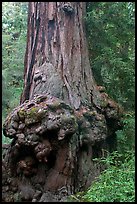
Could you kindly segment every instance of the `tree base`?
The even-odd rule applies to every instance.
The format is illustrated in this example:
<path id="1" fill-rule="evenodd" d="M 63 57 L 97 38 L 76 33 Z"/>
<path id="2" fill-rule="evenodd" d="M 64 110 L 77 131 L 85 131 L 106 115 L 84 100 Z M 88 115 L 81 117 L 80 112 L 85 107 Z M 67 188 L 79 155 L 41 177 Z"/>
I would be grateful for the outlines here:
<path id="1" fill-rule="evenodd" d="M 5 121 L 3 131 L 6 137 L 14 138 L 13 139 L 10 145 L 3 148 L 3 163 L 2 167 L 3 175 L 3 197 L 3 201 L 8 202 L 26 201 L 41 202 L 63 201 L 63 199 L 67 199 L 67 196 L 79 191 L 86 190 L 105 167 L 93 160 L 94 158 L 104 156 L 107 149 L 109 151 L 116 147 L 114 142 L 116 139 L 114 131 L 118 126 L 111 128 L 112 124 L 107 122 L 106 115 L 96 109 L 95 107 L 91 110 L 87 107 L 82 107 L 78 110 L 74 110 L 67 104 L 57 98 L 47 95 L 37 95 L 33 100 L 27 101 L 12 111 Z M 119 121 L 114 112 L 114 107 L 111 115 L 111 111 L 109 111 L 109 122 L 115 119 L 115 123 Z M 113 135 L 113 141 L 111 141 Z"/>

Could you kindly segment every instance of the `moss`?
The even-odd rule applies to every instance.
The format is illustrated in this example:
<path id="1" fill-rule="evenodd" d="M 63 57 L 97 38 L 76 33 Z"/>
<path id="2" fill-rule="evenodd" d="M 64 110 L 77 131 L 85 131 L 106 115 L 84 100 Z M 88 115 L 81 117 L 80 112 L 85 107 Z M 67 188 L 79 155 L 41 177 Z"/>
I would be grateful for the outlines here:
<path id="1" fill-rule="evenodd" d="M 27 115 L 32 116 L 36 115 L 36 114 L 38 111 L 38 107 L 32 107 L 31 109 L 27 111 Z"/>
<path id="2" fill-rule="evenodd" d="M 26 111 L 22 108 L 21 108 L 18 113 L 18 114 L 21 120 L 22 119 L 25 117 L 26 113 Z"/>
<path id="3" fill-rule="evenodd" d="M 33 118 L 37 117 L 41 117 L 44 116 L 47 111 L 48 110 L 46 110 L 41 107 L 32 107 L 31 109 L 27 111 L 26 115 L 29 117 L 35 117 Z"/>
<path id="4" fill-rule="evenodd" d="M 73 121 L 73 124 L 76 123 L 76 118 L 72 115 L 66 116 L 68 115 L 63 114 L 65 115 L 61 116 L 61 120 L 63 124 L 66 123 L 70 123 L 71 122 L 72 123 Z"/>
<path id="5" fill-rule="evenodd" d="M 102 101 L 101 106 L 103 108 L 107 107 L 108 103 L 108 101 L 104 101 L 106 100 Z"/>
<path id="6" fill-rule="evenodd" d="M 69 117 L 65 115 L 64 114 L 61 118 L 61 121 L 63 129 L 65 128 L 65 134 L 75 133 L 78 128 L 78 125 L 76 119 L 73 115 L 70 115 Z"/>
<path id="7" fill-rule="evenodd" d="M 44 109 L 43 111 L 42 107 L 32 107 L 31 109 L 27 110 L 25 120 L 25 124 L 29 125 L 30 124 L 38 122 L 44 117 L 45 117 L 45 115 L 47 111 L 47 110 Z"/>

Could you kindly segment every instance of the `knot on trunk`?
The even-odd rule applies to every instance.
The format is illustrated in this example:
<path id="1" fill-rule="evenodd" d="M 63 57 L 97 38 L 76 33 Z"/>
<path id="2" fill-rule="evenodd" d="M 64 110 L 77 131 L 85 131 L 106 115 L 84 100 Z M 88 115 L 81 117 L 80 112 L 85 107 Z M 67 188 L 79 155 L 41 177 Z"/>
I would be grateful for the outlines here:
<path id="1" fill-rule="evenodd" d="M 104 106 L 100 103 L 99 109 L 95 104 L 92 108 L 81 106 L 78 110 L 71 107 L 63 101 L 50 95 L 36 95 L 32 100 L 26 101 L 21 105 L 15 108 L 7 117 L 3 126 L 3 131 L 5 136 L 13 139 L 7 155 L 10 162 L 8 165 L 10 168 L 11 178 L 19 178 L 22 186 L 23 184 L 24 178 L 32 184 L 38 191 L 44 189 L 43 197 L 47 191 L 53 191 L 58 193 L 58 190 L 67 185 L 66 195 L 73 193 L 84 185 L 88 186 L 92 179 L 88 172 L 95 168 L 91 159 L 102 155 L 102 148 L 108 148 L 105 143 L 106 139 L 112 136 L 112 135 L 119 127 L 118 123 L 120 119 L 119 108 L 112 100 L 106 99 Z M 24 190 L 21 190 L 21 200 L 32 200 L 33 195 L 25 197 Z M 13 190 L 15 187 L 15 192 L 18 192 L 19 186 L 13 186 Z M 86 180 L 84 171 L 90 178 Z M 3 179 L 5 187 L 7 185 L 6 180 Z M 77 173 L 74 172 L 78 169 Z"/>
<path id="2" fill-rule="evenodd" d="M 11 113 L 7 118 L 3 126 L 3 131 L 5 136 L 13 139 L 11 147 L 11 158 L 13 162 L 17 168 L 17 174 L 23 173 L 26 176 L 30 176 L 37 173 L 36 166 L 40 163 L 44 163 L 48 166 L 52 166 L 54 162 L 48 161 L 55 158 L 58 151 L 64 142 L 71 138 L 73 134 L 74 134 L 78 131 L 78 127 L 77 120 L 74 114 L 74 110 L 70 106 L 66 104 L 62 101 L 54 97 L 47 95 L 36 95 L 33 100 L 24 102 L 23 104 L 14 109 Z"/>
<path id="3" fill-rule="evenodd" d="M 74 13 L 74 8 L 72 7 L 73 6 L 68 3 L 65 3 L 62 7 L 63 11 L 67 14 L 70 15 Z"/>
<path id="4" fill-rule="evenodd" d="M 117 104 L 112 101 L 106 97 L 105 93 L 101 93 L 104 100 L 105 105 L 101 107 L 105 114 L 104 114 L 93 107 L 92 110 L 87 107 L 82 107 L 78 110 L 74 110 L 67 104 L 61 100 L 55 97 L 48 95 L 36 95 L 32 100 L 24 102 L 24 103 L 13 110 L 6 120 L 3 127 L 3 132 L 6 137 L 13 138 L 12 147 L 12 155 L 15 160 L 16 157 L 16 162 L 18 163 L 17 168 L 20 173 L 20 169 L 26 175 L 30 175 L 36 172 L 36 169 L 30 168 L 34 165 L 26 165 L 26 159 L 30 154 L 33 155 L 33 164 L 39 162 L 43 162 L 48 164 L 52 154 L 56 155 L 62 144 L 67 143 L 71 138 L 73 134 L 73 137 L 77 137 L 76 134 L 80 136 L 80 146 L 83 147 L 91 145 L 91 146 L 98 142 L 106 139 L 109 135 L 120 127 L 119 122 L 119 110 Z"/>

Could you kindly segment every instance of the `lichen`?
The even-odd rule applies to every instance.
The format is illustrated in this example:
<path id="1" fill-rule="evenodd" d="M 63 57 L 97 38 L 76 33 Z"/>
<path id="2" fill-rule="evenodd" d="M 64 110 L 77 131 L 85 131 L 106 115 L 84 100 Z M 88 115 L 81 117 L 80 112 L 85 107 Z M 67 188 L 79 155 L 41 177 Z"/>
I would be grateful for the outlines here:
<path id="1" fill-rule="evenodd" d="M 34 106 L 36 107 L 32 107 L 27 111 L 27 115 L 32 116 L 33 116 L 38 112 L 39 108 L 40 107 L 38 107 Z"/>
<path id="2" fill-rule="evenodd" d="M 25 112 L 24 108 L 21 108 L 18 113 L 18 114 L 20 118 L 20 120 L 24 119 L 26 114 L 26 110 Z"/>
<path id="3" fill-rule="evenodd" d="M 47 111 L 44 109 L 41 108 L 43 107 L 32 107 L 32 108 L 26 111 L 25 124 L 27 125 L 35 123 L 40 121 L 45 115 Z"/>

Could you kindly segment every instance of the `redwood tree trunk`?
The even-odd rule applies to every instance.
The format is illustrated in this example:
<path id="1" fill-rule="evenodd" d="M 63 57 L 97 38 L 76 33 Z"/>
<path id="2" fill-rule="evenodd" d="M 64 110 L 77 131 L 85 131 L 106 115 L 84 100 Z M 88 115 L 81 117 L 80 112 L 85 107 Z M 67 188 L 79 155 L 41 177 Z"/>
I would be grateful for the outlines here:
<path id="1" fill-rule="evenodd" d="M 94 158 L 104 156 L 105 151 L 112 151 L 115 146 L 116 141 L 115 132 L 120 126 L 120 110 L 118 104 L 111 100 L 101 87 L 96 86 L 89 63 L 87 43 L 85 36 L 84 20 L 85 10 L 85 2 L 29 2 L 28 26 L 27 43 L 25 59 L 24 84 L 24 89 L 21 98 L 21 105 L 15 109 L 6 119 L 3 130 L 6 137 L 14 138 L 8 149 L 4 148 L 3 165 L 3 201 L 10 201 L 14 202 L 18 200 L 46 202 L 51 201 L 63 201 L 63 197 L 85 189 L 90 185 L 95 178 L 101 171 L 102 166 L 93 161 Z M 6 182 L 8 177 L 10 181 Z"/>
<path id="2" fill-rule="evenodd" d="M 48 93 L 52 95 L 62 99 L 73 107 L 77 109 L 83 104 L 90 105 L 91 103 L 91 90 L 97 95 L 97 91 L 91 70 L 89 62 L 87 45 L 83 25 L 85 10 L 85 3 L 81 2 L 71 2 L 68 4 L 64 4 L 64 2 L 33 2 L 29 4 L 28 32 L 27 41 L 27 47 L 25 59 L 25 84 L 24 91 L 22 97 L 21 102 L 23 102 L 27 99 L 32 99 L 35 94 L 46 94 Z M 71 7 L 72 11 L 68 11 Z"/>

